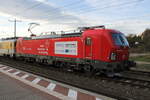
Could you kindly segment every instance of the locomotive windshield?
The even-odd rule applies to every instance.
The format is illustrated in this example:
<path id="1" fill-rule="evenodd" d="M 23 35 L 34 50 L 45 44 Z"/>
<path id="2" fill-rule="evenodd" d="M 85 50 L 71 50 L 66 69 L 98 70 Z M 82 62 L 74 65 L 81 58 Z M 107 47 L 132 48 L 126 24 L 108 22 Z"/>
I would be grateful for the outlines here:
<path id="1" fill-rule="evenodd" d="M 112 33 L 112 37 L 116 45 L 123 46 L 129 46 L 129 44 L 126 38 L 123 34 L 114 33 L 113 35 Z"/>

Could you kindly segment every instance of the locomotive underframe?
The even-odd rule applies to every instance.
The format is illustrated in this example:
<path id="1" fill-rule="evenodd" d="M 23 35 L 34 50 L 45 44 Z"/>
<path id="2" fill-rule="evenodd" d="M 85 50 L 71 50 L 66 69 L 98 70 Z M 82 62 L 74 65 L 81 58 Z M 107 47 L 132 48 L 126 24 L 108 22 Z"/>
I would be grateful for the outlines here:
<path id="1" fill-rule="evenodd" d="M 133 63 L 130 61 L 114 62 L 108 63 L 110 62 L 104 62 L 96 60 L 87 59 L 73 58 L 60 57 L 54 56 L 48 56 L 38 55 L 22 54 L 16 54 L 16 57 L 23 58 L 24 60 L 31 61 L 35 61 L 37 62 L 50 64 L 54 65 L 58 67 L 63 67 L 79 70 L 92 71 L 94 70 L 106 73 L 108 72 L 109 73 L 119 72 L 125 70 L 129 69 L 130 66 L 133 66 Z"/>

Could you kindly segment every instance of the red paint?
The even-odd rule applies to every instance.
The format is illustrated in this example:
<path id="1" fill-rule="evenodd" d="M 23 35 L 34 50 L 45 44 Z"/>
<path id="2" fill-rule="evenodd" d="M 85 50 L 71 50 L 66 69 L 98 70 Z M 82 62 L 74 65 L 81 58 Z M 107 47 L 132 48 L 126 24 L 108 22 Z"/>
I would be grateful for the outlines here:
<path id="1" fill-rule="evenodd" d="M 19 38 L 17 41 L 16 50 L 17 53 L 27 54 L 40 55 L 44 55 L 61 57 L 78 58 L 87 59 L 98 60 L 106 62 L 111 62 L 127 60 L 129 55 L 128 51 L 128 47 L 126 46 L 123 47 L 115 45 L 114 41 L 112 38 L 112 33 L 123 34 L 119 32 L 114 30 L 106 29 L 87 29 L 89 30 L 85 30 L 80 37 L 74 37 L 56 38 L 42 39 L 38 39 L 24 40 L 23 38 Z M 54 53 L 54 51 L 55 42 L 56 42 L 60 41 L 58 42 L 71 41 L 77 41 L 78 43 L 78 54 L 76 55 L 57 54 Z M 117 54 L 117 60 L 113 61 L 110 60 L 110 55 L 113 51 L 114 52 Z M 92 41 L 91 45 L 85 45 L 85 41 L 87 37 L 90 37 Z M 41 53 L 41 52 L 45 52 L 46 53 Z"/>

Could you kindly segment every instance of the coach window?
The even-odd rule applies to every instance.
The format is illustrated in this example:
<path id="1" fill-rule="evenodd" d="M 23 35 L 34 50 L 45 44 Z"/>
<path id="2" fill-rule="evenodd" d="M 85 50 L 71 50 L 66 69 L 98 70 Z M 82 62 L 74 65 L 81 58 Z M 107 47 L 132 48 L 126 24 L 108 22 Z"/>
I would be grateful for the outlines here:
<path id="1" fill-rule="evenodd" d="M 88 37 L 86 39 L 86 45 L 91 45 L 92 40 L 90 39 L 92 38 Z"/>
<path id="2" fill-rule="evenodd" d="M 12 43 L 10 43 L 10 49 L 12 47 Z"/>

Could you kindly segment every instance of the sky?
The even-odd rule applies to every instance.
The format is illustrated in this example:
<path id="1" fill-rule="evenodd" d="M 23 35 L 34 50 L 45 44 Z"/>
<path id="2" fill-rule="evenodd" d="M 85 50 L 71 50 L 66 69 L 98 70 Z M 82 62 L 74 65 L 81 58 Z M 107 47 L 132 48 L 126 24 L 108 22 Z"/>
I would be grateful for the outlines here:
<path id="1" fill-rule="evenodd" d="M 77 28 L 78 27 L 90 26 L 101 25 L 105 25 L 106 28 L 119 30 L 120 31 L 126 35 L 131 34 L 139 34 L 143 32 L 146 28 L 150 28 L 150 8 L 149 3 L 150 5 L 150 0 L 0 0 L 0 37 L 3 38 L 8 37 L 12 37 L 14 34 L 14 25 L 13 20 L 16 19 L 18 20 L 17 25 L 17 36 L 30 36 L 31 33 L 27 31 L 31 23 L 36 23 L 40 24 L 36 26 L 32 29 L 33 34 L 39 35 L 43 32 L 58 31 L 64 31 L 73 30 Z"/>

